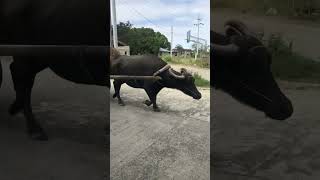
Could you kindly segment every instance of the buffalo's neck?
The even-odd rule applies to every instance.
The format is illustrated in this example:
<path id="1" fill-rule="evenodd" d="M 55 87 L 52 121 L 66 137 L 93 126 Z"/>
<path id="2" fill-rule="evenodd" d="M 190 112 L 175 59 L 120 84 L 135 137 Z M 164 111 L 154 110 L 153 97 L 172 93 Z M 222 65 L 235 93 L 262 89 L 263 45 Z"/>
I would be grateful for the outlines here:
<path id="1" fill-rule="evenodd" d="M 174 79 L 170 77 L 168 76 L 170 75 L 164 74 L 166 75 L 162 76 L 162 80 L 160 80 L 157 82 L 163 86 L 163 87 L 177 89 L 177 81 Z"/>

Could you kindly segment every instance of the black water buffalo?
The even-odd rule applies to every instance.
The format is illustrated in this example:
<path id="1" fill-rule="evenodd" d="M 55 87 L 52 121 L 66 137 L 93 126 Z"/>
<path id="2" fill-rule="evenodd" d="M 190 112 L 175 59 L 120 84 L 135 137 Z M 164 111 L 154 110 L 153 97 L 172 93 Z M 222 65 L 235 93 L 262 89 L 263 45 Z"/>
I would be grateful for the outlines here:
<path id="1" fill-rule="evenodd" d="M 278 120 L 284 120 L 290 117 L 293 112 L 293 107 L 289 99 L 282 93 L 273 76 L 270 68 L 272 56 L 270 54 L 267 49 L 257 37 L 246 25 L 239 21 L 235 20 L 231 20 L 226 23 L 226 31 L 225 35 L 211 31 L 211 51 L 212 67 L 211 71 L 212 75 L 212 82 L 213 87 L 220 89 L 228 93 L 236 99 L 243 103 L 263 112 L 270 118 Z"/>
<path id="2" fill-rule="evenodd" d="M 23 110 L 27 123 L 27 128 L 29 133 L 33 138 L 45 141 L 48 137 L 34 117 L 31 106 L 31 93 L 35 77 L 37 73 L 46 68 L 52 69 L 57 75 L 68 80 L 78 83 L 106 86 L 110 87 L 109 76 L 109 50 L 106 48 L 103 50 L 86 51 L 91 47 L 96 46 L 108 47 L 109 43 L 109 2 L 98 0 L 55 0 L 51 1 L 35 0 L 0 0 L 0 45 L 44 45 L 71 46 L 70 51 L 64 49 L 65 52 L 56 54 L 51 50 L 51 54 L 41 51 L 37 52 L 29 48 L 28 52 L 24 52 L 21 48 L 18 54 L 13 54 L 14 60 L 10 67 L 16 95 L 16 99 L 9 109 L 9 113 L 13 115 Z M 0 55 L 7 51 L 0 48 Z M 74 47 L 81 47 L 76 51 L 74 51 Z"/>
<path id="3" fill-rule="evenodd" d="M 2 77 L 3 79 L 2 74 L 2 65 L 0 60 L 0 88 L 2 83 Z"/>
<path id="4" fill-rule="evenodd" d="M 137 88 L 143 88 L 146 92 L 150 100 L 146 100 L 145 103 L 147 106 L 153 105 L 153 111 L 160 111 L 157 105 L 156 100 L 157 95 L 164 87 L 177 89 L 190 96 L 196 99 L 201 99 L 201 93 L 197 89 L 195 85 L 195 80 L 191 74 L 184 69 L 179 72 L 174 70 L 165 62 L 160 58 L 156 56 L 148 55 L 144 55 L 142 56 L 122 56 L 116 59 L 112 64 L 111 73 L 117 75 L 142 76 L 152 76 L 156 74 L 162 78 L 161 80 L 114 80 L 113 84 L 114 84 L 115 93 L 113 97 L 117 97 L 120 105 L 124 105 L 124 104 L 120 96 L 120 89 L 122 84 L 125 83 L 132 87 Z"/>

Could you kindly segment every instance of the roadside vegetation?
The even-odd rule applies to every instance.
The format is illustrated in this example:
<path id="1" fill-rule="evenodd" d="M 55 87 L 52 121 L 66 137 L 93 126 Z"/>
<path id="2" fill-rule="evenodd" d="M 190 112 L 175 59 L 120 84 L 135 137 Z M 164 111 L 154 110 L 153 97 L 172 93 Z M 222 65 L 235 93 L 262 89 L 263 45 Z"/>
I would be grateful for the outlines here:
<path id="1" fill-rule="evenodd" d="M 273 57 L 271 58 L 273 59 L 271 67 L 275 77 L 282 80 L 299 82 L 320 83 L 320 62 L 319 62 L 307 57 L 305 57 L 297 53 L 292 51 L 292 47 L 294 46 L 294 42 L 287 40 L 280 34 L 273 34 L 268 37 L 263 37 L 263 43 L 267 46 Z M 210 62 L 209 58 L 203 59 L 199 59 L 196 61 L 192 57 L 187 58 L 176 56 L 171 57 L 168 55 L 162 56 L 163 60 L 170 64 L 180 64 L 194 66 L 202 68 L 210 68 Z M 199 74 L 195 74 L 196 84 L 198 86 L 209 86 L 210 82 L 202 78 Z"/>
<path id="2" fill-rule="evenodd" d="M 194 66 L 202 68 L 210 68 L 210 57 L 202 58 L 200 58 L 196 60 L 194 58 L 190 57 L 174 56 L 171 59 L 170 55 L 165 55 L 161 57 L 163 60 L 170 64 L 181 64 L 190 66 Z"/>
<path id="3" fill-rule="evenodd" d="M 150 28 L 143 28 L 145 27 L 138 28 L 134 27 L 129 21 L 127 22 L 121 22 L 117 25 L 118 31 L 118 35 L 119 41 L 126 44 L 126 45 L 130 46 L 130 54 L 132 55 L 145 54 L 152 54 L 157 55 L 159 52 L 159 47 L 163 48 L 170 49 L 170 43 L 165 35 L 161 34 L 160 32 L 156 32 L 154 29 Z"/>
<path id="4" fill-rule="evenodd" d="M 278 78 L 284 80 L 301 82 L 320 83 L 320 62 L 315 61 L 312 59 L 303 56 L 292 51 L 292 47 L 294 42 L 285 40 L 282 36 L 278 34 L 279 35 L 272 35 L 264 42 L 269 49 L 273 56 L 272 67 L 273 74 Z"/>
<path id="5" fill-rule="evenodd" d="M 264 1 L 258 0 L 215 0 L 211 5 L 211 9 L 216 8 L 224 8 L 233 9 L 240 12 L 245 13 L 257 14 L 271 16 L 287 16 L 291 18 L 302 19 L 306 20 L 319 21 L 320 19 L 319 3 L 317 1 L 309 0 L 288 0 L 284 1 L 274 0 L 262 0 Z"/>
<path id="6" fill-rule="evenodd" d="M 198 59 L 197 61 L 192 58 L 175 57 L 171 58 L 170 55 L 164 55 L 166 56 L 162 56 L 162 59 L 168 63 L 171 64 L 180 64 L 194 66 L 202 68 L 209 68 L 209 58 L 203 59 Z M 195 82 L 196 86 L 201 87 L 209 87 L 210 85 L 210 81 L 207 80 L 197 73 L 193 73 L 193 77 L 195 78 Z"/>
<path id="7" fill-rule="evenodd" d="M 198 73 L 194 73 L 193 76 L 195 79 L 195 85 L 199 87 L 209 87 L 210 85 L 210 81 L 207 80 L 202 77 Z"/>

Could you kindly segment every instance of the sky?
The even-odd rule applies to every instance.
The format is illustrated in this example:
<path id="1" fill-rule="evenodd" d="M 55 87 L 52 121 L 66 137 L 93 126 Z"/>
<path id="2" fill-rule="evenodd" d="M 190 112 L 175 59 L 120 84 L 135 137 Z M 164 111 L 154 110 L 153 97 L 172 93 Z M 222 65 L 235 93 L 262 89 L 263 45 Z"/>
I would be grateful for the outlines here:
<path id="1" fill-rule="evenodd" d="M 200 25 L 200 38 L 206 39 L 209 44 L 210 40 L 210 0 L 115 0 L 116 2 L 117 23 L 130 21 L 131 25 L 132 23 L 134 27 L 142 27 L 151 28 L 158 32 L 162 33 L 167 37 L 170 42 L 171 38 L 171 26 L 173 26 L 173 30 L 174 34 L 173 39 L 173 48 L 178 44 L 182 45 L 185 48 L 191 48 L 192 43 L 186 43 L 187 31 L 191 30 L 191 36 L 197 36 L 197 27 L 193 24 L 196 24 L 198 16 L 202 19 L 201 21 L 204 25 Z"/>

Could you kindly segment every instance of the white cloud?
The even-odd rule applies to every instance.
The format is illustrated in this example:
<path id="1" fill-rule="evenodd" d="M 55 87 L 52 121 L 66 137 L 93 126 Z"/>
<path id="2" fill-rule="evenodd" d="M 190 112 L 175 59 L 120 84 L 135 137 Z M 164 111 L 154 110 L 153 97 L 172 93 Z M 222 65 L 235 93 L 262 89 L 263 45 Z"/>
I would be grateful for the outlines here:
<path id="1" fill-rule="evenodd" d="M 196 20 L 199 15 L 202 20 L 205 26 L 201 26 L 200 33 L 200 37 L 205 39 L 210 40 L 210 0 L 171 0 L 173 1 L 165 0 L 116 0 L 117 10 L 117 22 L 124 22 L 129 21 L 136 27 L 148 27 L 152 28 L 156 31 L 158 31 L 167 36 L 167 37 L 170 42 L 170 36 L 171 24 L 174 28 L 174 45 L 180 44 L 187 48 L 192 45 L 186 43 L 186 34 L 188 30 L 191 30 L 193 35 L 197 34 L 196 26 L 193 25 L 197 22 Z"/>

